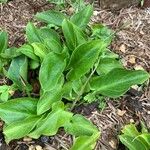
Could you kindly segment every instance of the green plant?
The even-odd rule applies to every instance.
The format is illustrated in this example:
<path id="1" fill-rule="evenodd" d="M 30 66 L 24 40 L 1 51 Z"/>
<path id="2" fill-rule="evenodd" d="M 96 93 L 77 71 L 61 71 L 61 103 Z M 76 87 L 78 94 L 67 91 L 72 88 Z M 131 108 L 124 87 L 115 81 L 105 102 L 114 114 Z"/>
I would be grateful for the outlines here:
<path id="1" fill-rule="evenodd" d="M 12 99 L 0 104 L 0 116 L 5 123 L 3 131 L 7 142 L 27 136 L 37 139 L 42 135 L 50 136 L 55 135 L 60 127 L 63 127 L 66 132 L 75 136 L 75 141 L 71 150 L 90 150 L 94 148 L 97 139 L 99 138 L 100 134 L 95 126 L 81 115 L 75 115 L 71 112 L 78 103 L 95 100 L 101 96 L 106 96 L 114 98 L 123 95 L 133 84 L 142 84 L 149 78 L 149 74 L 146 72 L 141 70 L 137 71 L 128 70 L 124 69 L 116 55 L 110 51 L 107 47 L 113 37 L 114 33 L 106 27 L 102 25 L 96 25 L 88 26 L 93 10 L 92 5 L 87 5 L 85 8 L 77 12 L 71 16 L 68 16 L 58 11 L 51 10 L 35 14 L 37 19 L 46 23 L 46 25 L 39 28 L 30 22 L 27 24 L 26 31 L 27 43 L 18 48 L 6 48 L 7 36 L 1 36 L 0 38 L 2 42 L 0 47 L 4 47 L 0 55 L 7 63 L 2 65 L 3 73 L 12 81 L 15 88 L 26 93 L 26 97 L 22 97 L 17 99 Z M 35 71 L 41 87 L 40 91 L 40 95 L 37 99 L 30 96 L 33 91 L 28 75 L 29 70 Z"/>
<path id="2" fill-rule="evenodd" d="M 0 0 L 0 3 L 5 3 L 9 0 Z"/>
<path id="3" fill-rule="evenodd" d="M 148 131 L 144 129 L 143 128 L 141 132 L 139 132 L 134 124 L 129 124 L 131 125 L 127 125 L 123 128 L 122 133 L 122 135 L 119 135 L 119 138 L 122 143 L 130 150 L 149 150 L 150 148 L 150 133 L 148 133 Z"/>

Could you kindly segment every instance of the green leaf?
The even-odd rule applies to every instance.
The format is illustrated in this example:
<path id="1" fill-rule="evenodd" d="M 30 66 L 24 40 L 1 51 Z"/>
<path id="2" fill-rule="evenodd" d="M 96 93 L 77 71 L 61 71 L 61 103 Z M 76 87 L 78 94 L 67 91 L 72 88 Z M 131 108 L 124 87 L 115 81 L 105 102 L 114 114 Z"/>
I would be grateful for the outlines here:
<path id="1" fill-rule="evenodd" d="M 4 91 L 3 91 L 1 95 L 0 94 L 0 99 L 3 103 L 4 102 L 8 101 L 9 97 L 9 89 L 8 89 Z"/>
<path id="2" fill-rule="evenodd" d="M 62 76 L 60 80 L 61 81 L 59 81 L 54 89 L 50 91 L 47 91 L 44 93 L 43 94 L 40 98 L 37 105 L 37 114 L 39 115 L 45 112 L 50 109 L 51 109 L 53 103 L 60 101 L 62 97 L 62 86 L 64 82 L 64 80 Z"/>
<path id="3" fill-rule="evenodd" d="M 150 150 L 146 148 L 144 144 L 143 144 L 138 140 L 136 140 L 132 137 L 127 135 L 120 135 L 119 138 L 122 143 L 130 149 L 128 150 Z"/>
<path id="4" fill-rule="evenodd" d="M 35 16 L 37 20 L 50 24 L 53 24 L 57 26 L 61 26 L 63 21 L 66 17 L 65 15 L 60 12 L 53 10 L 47 10 L 49 11 L 40 12 L 42 13 L 37 13 Z"/>
<path id="5" fill-rule="evenodd" d="M 42 41 L 45 41 L 46 39 L 58 41 L 56 42 L 60 43 L 60 38 L 57 32 L 54 30 L 47 27 L 44 27 L 39 29 L 39 34 L 42 39 Z"/>
<path id="6" fill-rule="evenodd" d="M 93 9 L 92 5 L 89 5 L 87 6 L 83 9 L 72 16 L 70 20 L 72 21 L 70 22 L 72 22 L 76 25 L 81 28 L 86 28 L 88 23 L 89 23 L 91 17 L 93 13 Z"/>
<path id="7" fill-rule="evenodd" d="M 62 24 L 62 28 L 63 32 L 68 48 L 72 51 L 79 45 L 86 42 L 86 39 L 84 34 L 80 28 L 73 24 L 68 20 L 65 19 Z"/>
<path id="8" fill-rule="evenodd" d="M 6 32 L 4 32 L 0 31 L 0 53 L 4 52 L 8 45 L 8 36 Z"/>
<path id="9" fill-rule="evenodd" d="M 101 24 L 95 24 L 90 28 L 92 29 L 92 33 L 91 37 L 95 39 L 98 39 L 102 40 L 106 43 L 108 44 L 106 45 L 109 45 L 114 35 L 113 31 L 108 28 L 108 27 Z"/>
<path id="10" fill-rule="evenodd" d="M 71 57 L 68 68 L 72 68 L 71 69 L 67 75 L 67 79 L 70 80 L 74 80 L 78 79 L 88 72 L 93 66 L 97 59 L 99 55 L 103 50 L 105 46 L 106 45 L 102 42 L 98 40 L 94 41 L 87 42 L 81 45 L 74 50 L 71 56 Z"/>
<path id="11" fill-rule="evenodd" d="M 15 139 L 19 139 L 28 135 L 34 128 L 39 121 L 40 119 L 40 117 L 38 116 L 34 117 L 29 117 L 23 120 L 16 121 L 4 127 L 3 132 L 5 136 L 6 141 L 8 142 Z"/>
<path id="12" fill-rule="evenodd" d="M 149 74 L 147 72 L 140 70 L 135 71 L 117 68 L 115 69 L 114 69 L 107 74 L 103 76 L 93 78 L 90 85 L 91 85 L 91 90 L 95 90 L 100 94 L 105 95 L 103 96 L 114 97 L 118 97 L 122 95 L 126 92 L 127 92 L 129 88 L 133 85 L 140 84 L 144 83 L 149 77 Z"/>
<path id="13" fill-rule="evenodd" d="M 1 103 L 0 106 L 0 118 L 7 124 L 17 121 L 21 120 L 30 116 L 35 116 L 37 114 L 36 111 L 37 103 L 37 99 L 36 99 L 25 97 L 26 98 L 22 98 L 14 99 L 10 100 L 4 103 Z"/>
<path id="14" fill-rule="evenodd" d="M 26 27 L 26 34 L 28 42 L 32 44 L 34 42 L 42 42 L 41 37 L 40 37 L 38 29 L 35 27 L 33 23 L 29 22 Z"/>
<path id="15" fill-rule="evenodd" d="M 119 138 L 122 143 L 128 148 L 130 149 L 128 150 L 139 150 L 137 149 L 144 150 L 149 150 L 150 146 L 150 134 L 148 133 L 141 133 L 137 131 L 139 130 L 137 130 L 135 125 L 134 124 L 131 124 L 127 125 L 123 128 L 122 133 L 122 135 L 119 135 Z"/>
<path id="16" fill-rule="evenodd" d="M 71 120 L 71 122 L 65 125 L 65 131 L 70 134 L 77 136 L 83 136 L 88 135 L 86 136 L 91 136 L 94 134 L 92 133 L 98 132 L 97 128 L 88 120 L 81 115 L 77 115 L 79 114 L 75 115 L 74 115 Z"/>
<path id="17" fill-rule="evenodd" d="M 36 61 L 39 61 L 39 59 L 34 53 L 34 48 L 30 45 L 26 44 L 24 45 L 19 48 L 18 49 L 17 51 L 23 54 L 32 59 Z"/>
<path id="18" fill-rule="evenodd" d="M 64 58 L 62 54 L 58 54 L 51 52 L 47 55 L 46 55 L 41 65 L 40 71 L 39 74 L 39 78 L 41 86 L 44 91 L 49 91 L 55 88 L 56 85 L 61 76 L 63 71 L 64 71 L 66 64 L 65 58 Z"/>
<path id="19" fill-rule="evenodd" d="M 96 144 L 96 142 L 100 135 L 97 131 L 96 133 L 95 133 L 91 136 L 82 136 L 78 137 L 75 139 L 75 143 L 74 143 L 72 148 L 69 150 L 93 150 Z"/>
<path id="20" fill-rule="evenodd" d="M 48 49 L 54 52 L 55 53 L 61 53 L 63 49 L 61 44 L 55 40 L 51 40 L 47 39 L 45 40 L 45 44 L 47 48 Z"/>
<path id="21" fill-rule="evenodd" d="M 41 62 L 42 62 L 44 58 L 49 52 L 49 50 L 47 50 L 44 44 L 40 43 L 32 43 L 31 45 L 33 46 L 34 50 L 34 54 L 40 58 Z"/>
<path id="22" fill-rule="evenodd" d="M 112 70 L 116 68 L 123 68 L 123 66 L 120 61 L 112 58 L 102 58 L 100 61 L 100 62 L 96 70 L 96 71 L 99 75 L 106 74 Z"/>
<path id="23" fill-rule="evenodd" d="M 29 62 L 30 69 L 34 69 L 32 70 L 36 69 L 40 66 L 40 62 L 39 61 L 31 60 Z"/>
<path id="24" fill-rule="evenodd" d="M 45 118 L 38 123 L 37 126 L 34 131 L 29 134 L 30 137 L 38 139 L 36 138 L 38 138 L 42 135 L 51 136 L 56 134 L 59 128 L 64 126 L 65 124 L 69 123 L 70 120 L 72 116 L 72 113 L 69 112 L 64 110 L 64 106 L 62 102 L 60 102 L 53 104 L 52 109 L 52 111 L 45 117 L 47 118 Z"/>
<path id="25" fill-rule="evenodd" d="M 0 54 L 1 57 L 5 59 L 12 59 L 16 57 L 21 55 L 21 53 L 17 51 L 17 48 L 15 47 L 10 47 L 12 48 L 5 49 L 5 51 L 4 52 Z"/>
<path id="26" fill-rule="evenodd" d="M 22 91 L 22 87 L 23 89 L 27 84 L 27 77 L 28 65 L 28 61 L 26 57 L 24 56 L 20 56 L 15 58 L 14 58 L 11 63 L 8 71 L 8 75 L 7 73 L 9 79 L 11 79 Z"/>

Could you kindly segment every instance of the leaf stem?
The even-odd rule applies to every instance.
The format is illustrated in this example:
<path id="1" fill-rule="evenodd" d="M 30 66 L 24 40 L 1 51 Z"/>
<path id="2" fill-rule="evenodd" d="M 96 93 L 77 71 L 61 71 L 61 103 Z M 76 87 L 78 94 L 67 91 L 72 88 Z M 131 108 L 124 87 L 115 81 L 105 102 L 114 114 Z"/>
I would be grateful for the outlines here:
<path id="1" fill-rule="evenodd" d="M 73 103 L 70 110 L 72 111 L 74 108 L 76 104 L 80 99 L 81 95 L 83 94 L 84 90 L 88 83 L 91 78 L 95 72 L 98 66 L 100 61 L 100 57 L 99 57 L 97 62 L 95 63 L 95 67 L 92 71 L 85 83 L 82 87 L 77 97 Z"/>

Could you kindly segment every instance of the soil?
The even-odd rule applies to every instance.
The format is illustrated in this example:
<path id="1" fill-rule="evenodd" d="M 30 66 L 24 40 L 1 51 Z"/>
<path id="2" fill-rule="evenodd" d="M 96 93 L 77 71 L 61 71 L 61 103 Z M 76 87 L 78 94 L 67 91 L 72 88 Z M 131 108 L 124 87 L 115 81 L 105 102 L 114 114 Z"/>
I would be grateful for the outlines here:
<path id="1" fill-rule="evenodd" d="M 144 86 L 133 86 L 125 95 L 119 99 L 106 99 L 107 107 L 102 111 L 97 108 L 97 103 L 93 103 L 85 106 L 83 105 L 73 111 L 84 114 L 88 119 L 92 120 L 95 125 L 101 130 L 101 137 L 96 145 L 95 150 L 123 150 L 125 149 L 123 145 L 119 144 L 118 137 L 117 135 L 120 134 L 122 128 L 125 124 L 132 123 L 139 124 L 142 120 L 150 130 L 150 85 L 147 81 Z M 144 69 L 150 72 L 150 9 L 143 9 L 135 7 L 126 8 L 116 12 L 112 12 L 108 10 L 100 9 L 96 6 L 94 13 L 94 15 L 91 21 L 93 23 L 102 23 L 106 25 L 116 32 L 115 38 L 110 47 L 113 51 L 119 54 L 121 60 L 126 68 L 133 69 Z M 33 16 L 37 12 L 49 9 L 52 9 L 53 6 L 43 0 L 13 0 L 6 4 L 0 5 L 0 29 L 5 29 L 9 34 L 9 42 L 10 46 L 18 46 L 25 42 L 24 32 L 27 22 L 34 20 Z M 0 150 L 47 150 L 68 150 L 72 142 L 72 137 L 64 133 L 61 129 L 58 134 L 52 137 L 43 136 L 37 140 L 34 140 L 27 137 L 21 140 L 13 141 L 8 145 L 5 144 L 3 135 L 4 134 L 0 133 Z M 2 131 L 3 122 L 0 122 L 0 130 Z M 5 81 L 2 78 L 1 81 Z"/>

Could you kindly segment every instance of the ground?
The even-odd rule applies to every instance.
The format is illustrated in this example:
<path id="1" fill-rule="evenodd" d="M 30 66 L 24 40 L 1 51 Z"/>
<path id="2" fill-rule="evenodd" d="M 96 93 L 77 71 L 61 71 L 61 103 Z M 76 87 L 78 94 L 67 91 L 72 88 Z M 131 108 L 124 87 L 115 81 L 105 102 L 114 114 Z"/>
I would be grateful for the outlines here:
<path id="1" fill-rule="evenodd" d="M 149 72 L 150 72 L 150 9 L 143 9 L 135 7 L 126 8 L 116 12 L 112 12 L 108 10 L 101 10 L 96 6 L 93 17 L 91 22 L 103 23 L 108 26 L 116 32 L 115 38 L 110 47 L 112 51 L 118 53 L 123 63 L 126 68 L 139 69 L 143 68 Z M 81 106 L 80 109 L 74 110 L 81 113 L 82 113 L 94 123 L 101 131 L 101 137 L 96 146 L 95 150 L 124 150 L 124 147 L 118 143 L 118 138 L 117 136 L 120 132 L 122 127 L 126 124 L 130 122 L 134 122 L 138 125 L 142 120 L 150 130 L 150 85 L 148 82 L 143 86 L 133 86 L 129 92 L 124 96 L 119 99 L 106 99 L 107 104 L 106 108 L 102 111 L 97 108 L 97 104 L 91 104 L 87 106 Z M 23 43 L 24 43 L 25 39 L 24 35 L 25 27 L 28 21 L 32 21 L 34 15 L 37 12 L 44 10 L 51 9 L 52 7 L 51 5 L 45 2 L 45 0 L 38 0 L 34 1 L 30 0 L 14 0 L 6 4 L 0 6 L 0 28 L 5 29 L 9 34 L 9 42 L 10 46 L 18 46 Z M 0 135 L 0 150 L 42 150 L 60 150 L 62 149 L 67 150 L 72 142 L 71 137 L 67 135 L 62 131 L 58 131 L 60 133 L 53 137 L 49 137 L 43 136 L 38 140 L 34 140 L 26 137 L 26 138 L 16 141 L 11 142 L 9 145 L 5 145 L 2 133 Z M 0 122 L 1 130 L 4 123 Z"/>

